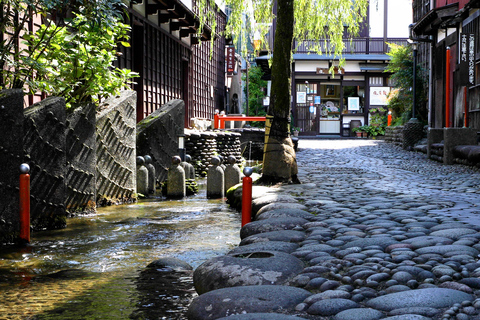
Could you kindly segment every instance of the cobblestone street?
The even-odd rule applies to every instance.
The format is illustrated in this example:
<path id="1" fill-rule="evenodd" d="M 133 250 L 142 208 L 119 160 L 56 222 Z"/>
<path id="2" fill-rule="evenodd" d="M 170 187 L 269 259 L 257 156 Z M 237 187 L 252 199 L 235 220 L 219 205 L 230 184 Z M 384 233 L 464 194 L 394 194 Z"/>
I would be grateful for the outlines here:
<path id="1" fill-rule="evenodd" d="M 459 165 L 447 166 L 428 160 L 424 154 L 404 151 L 391 144 L 375 140 L 318 140 L 300 139 L 297 154 L 300 184 L 284 185 L 254 190 L 253 211 L 256 220 L 242 227 L 240 246 L 225 256 L 215 258 L 195 269 L 194 279 L 196 287 L 211 291 L 201 294 L 189 307 L 189 319 L 205 319 L 216 318 L 236 320 L 280 319 L 365 320 L 385 319 L 392 320 L 480 320 L 480 221 L 477 205 L 480 201 L 480 175 L 477 169 Z M 238 316 L 220 318 L 233 313 Z M 278 276 L 272 281 L 272 273 Z"/>
<path id="2" fill-rule="evenodd" d="M 307 228 L 307 238 L 293 255 L 308 261 L 312 267 L 304 269 L 309 281 L 300 276 L 296 278 L 297 285 L 305 281 L 305 288 L 322 292 L 305 299 L 304 303 L 297 306 L 297 310 L 307 311 L 309 315 L 335 315 L 336 320 L 361 319 L 376 319 L 386 315 L 396 319 L 479 319 L 480 301 L 480 287 L 478 258 L 480 221 L 480 211 L 477 206 L 480 202 L 480 172 L 475 168 L 457 165 L 447 166 L 427 159 L 425 154 L 405 151 L 383 141 L 367 140 L 300 140 L 298 153 L 299 177 L 306 187 L 300 196 L 309 210 L 318 212 L 316 220 L 325 225 Z M 425 290 L 439 290 L 439 288 L 455 289 L 454 293 L 474 294 L 467 302 L 458 296 L 456 303 L 441 301 L 450 294 Z M 308 273 L 315 270 L 315 266 L 326 266 L 330 268 L 328 275 L 315 279 L 315 275 Z M 332 251 L 317 252 L 312 254 L 308 247 L 314 248 L 317 243 L 331 246 Z M 348 306 L 348 300 L 372 308 L 360 310 Z M 347 299 L 333 304 L 325 300 L 328 296 Z M 386 314 L 375 314 L 374 310 L 381 311 Z"/>
<path id="3" fill-rule="evenodd" d="M 480 202 L 480 173 L 478 169 L 461 165 L 446 166 L 440 163 L 427 159 L 425 154 L 405 151 L 393 145 L 374 140 L 300 140 L 298 153 L 299 177 L 303 183 L 315 183 L 318 187 L 317 191 L 329 198 L 333 198 L 340 203 L 354 202 L 359 203 L 376 201 L 391 202 L 390 206 L 385 203 L 377 209 L 388 208 L 397 205 L 407 209 L 415 208 L 423 213 L 436 214 L 458 218 L 480 226 L 480 210 L 477 206 Z"/>

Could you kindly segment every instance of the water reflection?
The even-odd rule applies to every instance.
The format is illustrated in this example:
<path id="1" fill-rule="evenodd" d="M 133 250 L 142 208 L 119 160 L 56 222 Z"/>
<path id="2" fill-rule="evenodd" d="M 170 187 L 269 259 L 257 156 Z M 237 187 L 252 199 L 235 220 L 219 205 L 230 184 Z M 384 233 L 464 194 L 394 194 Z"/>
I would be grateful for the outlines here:
<path id="1" fill-rule="evenodd" d="M 175 286 L 181 292 L 174 292 L 170 295 L 175 303 L 174 312 L 159 311 L 149 314 L 147 310 L 153 310 L 163 303 L 161 297 L 164 293 L 152 292 L 152 284 L 144 281 L 150 277 L 153 283 L 167 283 L 177 276 L 172 274 L 155 274 L 145 268 L 150 262 L 163 256 L 175 257 L 185 261 L 195 267 L 210 258 L 224 253 L 239 243 L 240 215 L 229 208 L 223 201 L 206 199 L 205 189 L 203 184 L 199 195 L 178 201 L 159 201 L 155 199 L 136 204 L 99 209 L 98 214 L 71 218 L 66 229 L 32 233 L 32 244 L 24 249 L 12 248 L 0 249 L 0 319 L 150 319 L 181 319 L 185 301 L 190 301 L 192 292 L 181 286 L 189 284 L 189 276 L 181 275 Z"/>

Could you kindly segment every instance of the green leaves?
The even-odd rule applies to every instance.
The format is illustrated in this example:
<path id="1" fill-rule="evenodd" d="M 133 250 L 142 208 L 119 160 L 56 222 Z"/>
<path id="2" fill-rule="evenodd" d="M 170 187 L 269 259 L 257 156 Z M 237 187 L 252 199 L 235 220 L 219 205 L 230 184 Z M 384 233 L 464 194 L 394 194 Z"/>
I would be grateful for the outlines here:
<path id="1" fill-rule="evenodd" d="M 398 122 L 402 124 L 410 119 L 410 113 L 413 102 L 413 52 L 411 46 L 400 46 L 389 42 L 389 55 L 391 59 L 385 71 L 393 73 L 390 79 L 394 81 L 396 89 L 391 91 L 387 101 L 388 107 L 392 109 L 395 118 L 399 119 Z M 426 104 L 427 99 L 426 96 L 427 92 L 425 71 L 417 64 L 416 81 L 416 116 L 422 121 L 426 121 L 428 112 Z"/>
<path id="2" fill-rule="evenodd" d="M 31 92 L 42 91 L 48 94 L 64 97 L 69 108 L 85 102 L 94 102 L 98 103 L 109 95 L 118 94 L 119 90 L 131 84 L 131 79 L 138 76 L 129 70 L 121 70 L 111 67 L 116 58 L 117 45 L 129 45 L 127 35 L 129 27 L 119 21 L 106 25 L 92 27 L 87 21 L 87 17 L 77 14 L 69 27 L 60 27 L 51 21 L 48 27 L 43 25 L 35 36 L 28 37 L 29 46 L 36 49 L 30 53 L 33 59 L 23 61 L 36 71 L 36 77 L 28 83 Z M 49 38 L 48 43 L 43 43 L 41 38 Z"/>
<path id="3" fill-rule="evenodd" d="M 65 97 L 68 106 L 73 106 L 86 101 L 98 102 L 108 95 L 115 94 L 123 87 L 129 85 L 136 75 L 130 71 L 119 72 L 112 67 L 118 45 L 129 46 L 128 38 L 129 26 L 121 22 L 122 11 L 126 6 L 122 0 L 78 0 L 74 1 L 58 0 L 0 0 L 0 34 L 10 33 L 12 37 L 5 37 L 0 40 L 0 88 L 22 88 L 30 93 L 42 92 Z M 33 34 L 28 31 L 29 14 L 43 16 L 45 23 Z M 57 21 L 51 21 L 47 19 L 54 11 Z M 21 36 L 22 42 L 15 41 Z M 72 12 L 75 18 L 69 17 Z"/>

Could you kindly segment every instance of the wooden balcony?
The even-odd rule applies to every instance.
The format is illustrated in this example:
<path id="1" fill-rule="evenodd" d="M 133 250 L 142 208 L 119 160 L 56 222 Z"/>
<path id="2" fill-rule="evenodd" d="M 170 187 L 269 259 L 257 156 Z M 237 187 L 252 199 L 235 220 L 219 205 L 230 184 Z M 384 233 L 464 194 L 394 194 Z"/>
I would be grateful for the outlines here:
<path id="1" fill-rule="evenodd" d="M 345 54 L 382 54 L 388 52 L 388 45 L 385 43 L 393 43 L 401 45 L 407 45 L 407 38 L 389 38 L 385 40 L 384 38 L 356 38 L 351 41 L 348 39 L 344 39 L 344 42 L 346 45 L 342 53 Z M 316 41 L 310 40 L 306 40 L 299 42 L 295 41 L 294 48 L 298 48 L 297 49 L 296 53 L 315 53 L 314 48 L 316 44 L 324 45 L 325 40 Z"/>

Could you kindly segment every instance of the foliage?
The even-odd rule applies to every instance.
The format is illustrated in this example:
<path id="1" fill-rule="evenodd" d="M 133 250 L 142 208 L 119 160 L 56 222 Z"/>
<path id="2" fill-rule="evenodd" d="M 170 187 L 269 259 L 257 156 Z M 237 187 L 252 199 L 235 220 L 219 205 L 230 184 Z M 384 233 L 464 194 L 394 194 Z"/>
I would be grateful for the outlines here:
<path id="1" fill-rule="evenodd" d="M 115 92 L 112 88 L 101 87 L 97 92 L 92 92 L 87 77 L 81 79 L 78 66 L 86 62 L 96 65 L 96 71 L 101 72 L 100 64 L 106 65 L 108 59 L 105 51 L 110 51 L 109 55 L 116 53 L 111 41 L 105 44 L 100 43 L 112 35 L 126 39 L 124 29 L 119 22 L 125 5 L 122 0 L 78 0 L 74 1 L 58 0 L 1 0 L 0 4 L 2 8 L 0 15 L 0 34 L 8 34 L 12 36 L 0 38 L 0 89 L 19 88 L 32 92 L 45 89 L 48 94 L 62 94 L 71 103 L 86 101 L 85 94 L 92 94 L 94 101 L 108 92 Z M 91 40 L 95 37 L 93 32 L 97 33 L 97 40 L 78 47 L 74 55 L 77 62 L 77 69 L 73 68 L 74 64 L 66 62 L 60 58 L 72 53 L 73 42 L 80 43 L 83 36 Z M 113 70 L 113 74 L 105 74 L 98 73 L 96 77 L 106 76 L 105 82 L 110 81 L 118 84 L 134 75 L 128 71 Z M 44 23 L 35 34 L 29 33 L 28 27 L 29 19 L 34 16 L 41 17 Z M 71 99 L 72 90 L 68 91 L 66 87 L 75 88 L 73 92 L 75 96 Z M 57 84 L 64 80 L 63 89 Z M 26 42 L 17 41 L 21 35 Z M 85 30 L 89 31 L 87 35 L 80 34 Z M 121 32 L 117 35 L 114 34 L 114 30 Z M 107 68 L 111 66 L 112 58 Z M 93 68 L 81 65 L 84 68 Z M 71 74 L 67 73 L 69 67 Z M 80 89 L 83 84 L 84 88 Z"/>
<path id="2" fill-rule="evenodd" d="M 357 132 L 366 132 L 367 128 L 366 130 L 367 126 L 365 125 L 361 126 L 353 128 L 352 127 L 352 132 L 356 133 Z"/>
<path id="3" fill-rule="evenodd" d="M 370 119 L 369 123 L 372 125 L 381 126 L 386 126 L 388 121 L 387 114 L 384 112 L 388 111 L 382 107 L 378 107 L 380 108 L 373 108 L 369 110 L 370 112 Z"/>
<path id="4" fill-rule="evenodd" d="M 297 167 L 294 157 L 287 157 L 289 162 L 277 162 L 278 158 L 285 155 L 287 149 L 282 147 L 289 144 L 291 87 L 291 68 L 293 39 L 299 41 L 309 40 L 317 44 L 312 47 L 317 53 L 332 54 L 334 59 L 339 59 L 338 65 L 343 66 L 342 52 L 345 47 L 343 40 L 345 34 L 352 36 L 358 33 L 360 25 L 367 13 L 368 0 L 277 0 L 276 27 L 275 31 L 274 54 L 271 60 L 272 68 L 272 81 L 269 111 L 268 110 L 270 130 L 266 138 L 267 146 L 264 153 L 264 170 L 263 175 L 264 181 L 296 181 Z M 231 9 L 231 14 L 226 27 L 227 34 L 233 34 L 235 43 L 239 37 L 244 41 L 249 38 L 258 39 L 261 43 L 255 50 L 270 49 L 266 43 L 266 36 L 274 19 L 272 11 L 273 0 L 223 0 L 225 4 Z M 251 13 L 255 22 L 252 26 L 244 26 L 243 13 Z M 333 63 L 330 70 L 332 74 L 337 63 Z M 256 34 L 256 37 L 246 35 Z M 203 12 L 201 7 L 198 12 Z M 246 44 L 241 47 L 246 48 Z"/>
<path id="5" fill-rule="evenodd" d="M 341 54 L 345 46 L 343 39 L 344 35 L 352 36 L 358 33 L 361 23 L 366 15 L 368 6 L 368 0 L 294 0 L 294 15 L 295 19 L 294 30 L 294 38 L 299 41 L 312 40 L 314 44 L 309 48 L 320 54 L 334 54 L 342 63 Z M 245 40 L 254 38 L 260 40 L 260 49 L 271 50 L 265 40 L 268 33 L 274 17 L 272 9 L 273 1 L 267 0 L 249 1 L 237 0 L 224 0 L 224 4 L 231 9 L 231 14 L 225 31 L 227 35 L 233 35 L 235 43 L 240 37 L 244 43 L 241 47 L 246 48 Z M 243 16 L 244 12 L 253 14 L 252 23 L 245 26 Z M 200 13 L 205 11 L 207 0 L 201 0 L 198 4 Z M 215 1 L 210 0 L 211 4 Z"/>
<path id="6" fill-rule="evenodd" d="M 387 54 L 392 58 L 384 72 L 392 72 L 391 78 L 395 84 L 395 89 L 391 91 L 387 99 L 388 107 L 392 110 L 394 118 L 405 119 L 400 121 L 402 124 L 410 119 L 413 100 L 413 49 L 409 46 L 402 46 L 389 43 L 390 52 Z M 427 100 L 426 95 L 426 78 L 424 74 L 424 70 L 417 64 L 416 73 L 416 112 L 415 116 L 421 121 L 426 121 L 428 111 L 426 105 Z"/>
<path id="7" fill-rule="evenodd" d="M 251 68 L 250 67 L 248 74 L 249 78 L 248 87 L 249 88 L 248 97 L 249 115 L 262 116 L 266 116 L 266 111 L 263 105 L 263 99 L 265 95 L 263 89 L 267 87 L 267 81 L 261 79 L 263 75 L 263 72 L 260 66 L 256 66 Z M 265 127 L 265 122 L 253 121 L 249 123 L 255 127 Z M 245 81 L 247 76 L 243 75 L 241 80 Z M 246 85 L 243 90 L 246 94 Z"/>
<path id="8" fill-rule="evenodd" d="M 120 89 L 129 83 L 129 79 L 136 75 L 129 70 L 125 69 L 112 68 L 112 64 L 116 57 L 117 45 L 129 46 L 127 34 L 131 27 L 118 21 L 103 25 L 87 23 L 87 17 L 77 14 L 71 22 L 71 28 L 60 27 L 53 22 L 48 25 L 42 25 L 36 34 L 25 37 L 29 46 L 36 49 L 32 52 L 32 56 L 24 58 L 24 63 L 36 71 L 36 75 L 33 80 L 25 79 L 32 93 L 38 91 L 45 92 L 50 95 L 65 97 L 68 107 L 91 101 L 98 103 L 103 98 L 117 94 Z M 50 38 L 49 42 L 44 44 L 41 40 L 41 36 Z"/>
<path id="9" fill-rule="evenodd" d="M 385 128 L 387 128 L 383 125 L 376 126 L 372 125 L 362 125 L 364 126 L 357 127 L 352 129 L 352 132 L 356 133 L 357 132 L 365 132 L 369 135 L 367 136 L 375 137 L 378 135 L 384 135 L 385 133 Z"/>
<path id="10" fill-rule="evenodd" d="M 370 125 L 365 127 L 365 132 L 367 132 L 368 136 L 375 137 L 378 135 L 384 135 L 385 133 L 385 128 L 387 128 L 383 125 L 376 126 Z"/>

